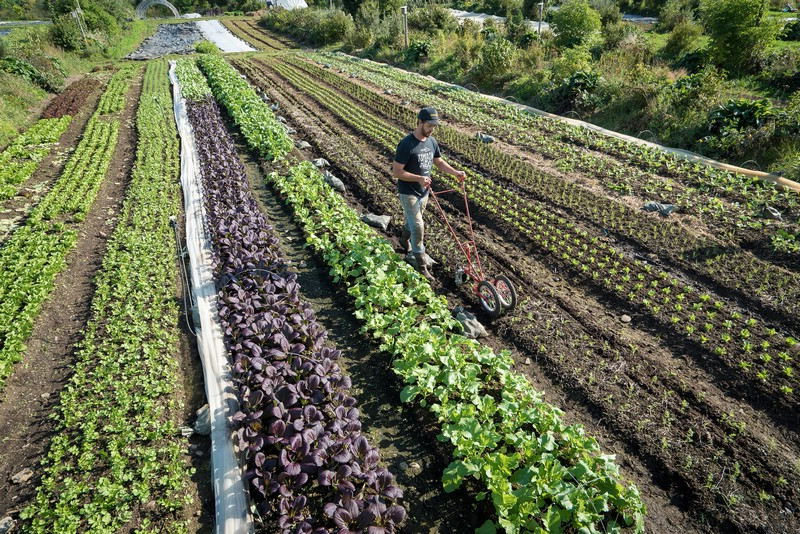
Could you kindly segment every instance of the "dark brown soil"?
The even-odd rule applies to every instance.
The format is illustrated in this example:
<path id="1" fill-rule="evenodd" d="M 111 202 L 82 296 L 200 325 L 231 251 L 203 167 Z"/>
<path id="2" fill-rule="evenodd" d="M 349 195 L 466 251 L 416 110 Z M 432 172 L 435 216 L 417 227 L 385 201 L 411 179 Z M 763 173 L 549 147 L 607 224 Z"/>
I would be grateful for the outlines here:
<path id="1" fill-rule="evenodd" d="M 108 238 L 113 231 L 129 180 L 136 142 L 134 119 L 141 88 L 140 77 L 128 92 L 117 143 L 111 164 L 93 205 L 79 229 L 79 236 L 75 249 L 67 256 L 67 268 L 57 276 L 51 296 L 46 300 L 36 321 L 23 358 L 7 381 L 5 388 L 0 395 L 0 418 L 6 430 L 0 444 L 0 516 L 17 514 L 34 495 L 39 481 L 38 465 L 45 453 L 57 423 L 50 418 L 59 401 L 59 393 L 70 377 L 76 344 L 82 337 L 82 331 L 90 315 L 90 307 L 95 288 L 92 279 L 101 265 Z M 26 468 L 33 469 L 34 475 L 27 483 L 15 485 L 10 482 L 12 475 Z"/>
<path id="2" fill-rule="evenodd" d="M 182 427 L 191 427 L 195 423 L 197 411 L 206 403 L 203 370 L 198 351 L 189 296 L 191 289 L 186 280 L 181 275 L 178 282 L 176 298 L 180 309 L 179 325 L 180 329 L 178 354 L 180 367 L 180 376 L 182 380 L 176 393 L 179 405 L 183 407 L 182 413 L 172 415 Z M 188 523 L 188 531 L 198 534 L 209 534 L 213 531 L 215 519 L 215 499 L 212 484 L 211 445 L 210 437 L 193 434 L 187 442 L 187 460 L 195 470 L 189 490 L 193 496 L 193 503 L 184 509 L 185 519 Z M 188 257 L 179 258 L 176 243 L 176 272 L 181 272 L 180 263 L 182 260 L 188 273 Z M 183 213 L 181 213 L 178 222 L 181 244 L 185 243 Z"/>
<path id="3" fill-rule="evenodd" d="M 71 84 L 61 93 L 53 98 L 42 113 L 41 118 L 54 118 L 61 117 L 65 115 L 75 115 L 79 113 L 87 107 L 87 101 L 93 94 L 98 93 L 102 84 L 97 78 L 86 76 Z"/>
<path id="4" fill-rule="evenodd" d="M 791 513 L 797 506 L 797 495 L 773 483 L 785 474 L 790 481 L 798 478 L 791 465 L 797 458 L 796 438 L 782 436 L 759 412 L 727 395 L 714 384 L 719 378 L 703 370 L 683 348 L 664 344 L 658 331 L 649 332 L 636 323 L 624 327 L 613 304 L 581 288 L 579 283 L 528 256 L 519 244 L 504 238 L 514 233 L 487 220 L 479 235 L 479 247 L 522 288 L 523 301 L 516 314 L 494 325 L 496 337 L 488 341 L 506 347 L 510 341 L 518 350 L 518 364 L 574 420 L 580 421 L 600 440 L 604 449 L 623 454 L 623 473 L 638 484 L 648 505 L 648 529 L 661 532 L 689 531 L 697 524 L 700 530 L 758 529 L 767 532 L 791 532 Z M 258 82 L 279 103 L 292 124 L 332 163 L 353 192 L 355 204 L 383 214 L 397 210 L 386 175 L 387 154 L 356 138 L 337 118 L 309 99 L 300 95 L 284 80 L 266 71 Z M 448 283 L 442 289 L 454 299 L 466 298 Z M 783 497 L 776 507 L 769 504 L 772 492 Z M 781 526 L 764 522 L 764 517 L 781 517 Z M 431 235 L 436 236 L 436 223 L 432 220 Z M 449 279 L 447 269 L 438 272 Z M 447 250 L 439 251 L 451 261 Z"/>
<path id="5" fill-rule="evenodd" d="M 60 176 L 67 159 L 78 143 L 88 120 L 94 112 L 100 93 L 99 89 L 86 96 L 83 106 L 73 118 L 68 127 L 59 140 L 57 146 L 40 163 L 37 169 L 29 179 L 21 185 L 16 196 L 6 200 L 0 204 L 0 242 L 6 239 L 11 232 L 22 223 L 29 212 L 47 192 L 55 180 Z"/>

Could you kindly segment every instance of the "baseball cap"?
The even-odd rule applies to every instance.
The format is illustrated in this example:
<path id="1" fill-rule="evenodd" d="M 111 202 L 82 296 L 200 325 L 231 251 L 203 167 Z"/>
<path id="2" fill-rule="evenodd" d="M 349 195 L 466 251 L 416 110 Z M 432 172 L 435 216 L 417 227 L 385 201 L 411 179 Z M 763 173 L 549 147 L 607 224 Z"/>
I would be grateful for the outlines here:
<path id="1" fill-rule="evenodd" d="M 437 110 L 433 107 L 423 107 L 419 112 L 418 116 L 418 120 L 436 125 L 440 124 L 439 123 L 439 118 Z"/>

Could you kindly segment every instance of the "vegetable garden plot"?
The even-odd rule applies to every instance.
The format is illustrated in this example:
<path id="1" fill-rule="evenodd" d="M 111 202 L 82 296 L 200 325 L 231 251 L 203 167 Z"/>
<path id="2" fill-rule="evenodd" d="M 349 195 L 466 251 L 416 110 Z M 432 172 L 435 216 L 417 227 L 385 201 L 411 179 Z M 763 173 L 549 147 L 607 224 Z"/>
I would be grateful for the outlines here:
<path id="1" fill-rule="evenodd" d="M 453 119 L 470 128 L 487 130 L 519 149 L 547 157 L 561 171 L 575 174 L 578 180 L 589 179 L 605 189 L 608 196 L 637 195 L 639 203 L 656 198 L 670 201 L 681 207 L 681 213 L 699 217 L 709 229 L 727 241 L 731 240 L 764 258 L 791 267 L 797 265 L 797 254 L 789 253 L 781 237 L 798 231 L 796 219 L 800 214 L 800 202 L 796 193 L 779 191 L 773 185 L 757 179 L 682 161 L 669 154 L 617 140 L 601 134 L 528 114 L 510 106 L 420 75 L 338 54 L 320 54 L 303 52 L 298 56 L 310 59 L 323 66 L 334 68 L 396 95 L 384 97 L 399 103 L 406 99 L 421 105 L 435 105 Z M 778 208 L 784 215 L 781 222 L 765 218 L 765 205 Z"/>
<path id="2" fill-rule="evenodd" d="M 677 473 L 675 483 L 677 488 L 689 482 L 693 505 L 710 512 L 725 524 L 731 520 L 744 526 L 753 517 L 786 516 L 780 503 L 757 494 L 753 487 L 779 492 L 781 501 L 792 506 L 797 499 L 788 481 L 797 477 L 791 467 L 796 457 L 796 447 L 789 445 L 786 457 L 781 451 L 786 445 L 769 446 L 761 433 L 763 416 L 756 413 L 743 417 L 734 403 L 724 399 L 726 394 L 710 384 L 718 378 L 710 374 L 701 387 L 694 384 L 703 371 L 687 371 L 684 365 L 649 357 L 648 353 L 663 342 L 654 339 L 652 347 L 628 347 L 618 334 L 587 315 L 581 316 L 579 307 L 567 297 L 556 302 L 575 315 L 577 324 L 554 312 L 546 327 L 533 317 L 540 317 L 538 308 L 525 306 L 529 318 L 516 317 L 502 323 L 503 333 L 522 349 L 527 346 L 531 356 L 549 361 L 548 366 L 572 387 L 576 383 L 606 414 L 606 425 L 623 434 L 640 448 L 644 456 L 658 458 L 664 473 Z M 362 190 L 382 208 L 393 205 L 393 192 L 385 178 L 384 160 L 386 151 L 393 149 L 380 142 L 381 152 L 373 154 L 362 152 L 350 159 L 342 149 L 346 134 L 341 128 L 331 128 L 331 140 L 322 154 L 333 162 L 341 155 L 345 160 L 338 169 L 361 178 L 364 166 L 374 167 L 372 178 L 365 176 Z M 266 89 L 271 85 L 270 95 L 279 102 L 284 113 L 292 113 L 292 106 L 277 94 L 292 95 L 291 86 L 278 79 L 264 86 L 257 70 L 245 69 L 245 73 Z M 376 129 L 365 116 L 352 116 L 357 111 L 351 105 L 344 117 L 333 115 L 344 124 L 350 116 L 370 130 L 363 134 L 368 139 Z M 516 261 L 506 266 L 521 276 L 534 272 L 535 264 Z M 772 510 L 751 516 L 747 509 L 754 505 Z M 763 466 L 744 473 L 738 466 L 763 462 Z M 725 500 L 730 496 L 738 499 L 735 515 Z M 292 124 L 299 129 L 314 118 L 308 117 Z M 768 447 L 772 452 L 767 460 L 756 452 Z M 497 235 L 482 246 L 490 250 L 492 241 L 504 241 Z M 508 249 L 503 255 L 518 256 L 521 250 Z M 664 414 L 653 413 L 653 406 L 664 405 Z M 327 116 L 322 110 L 311 106 L 308 112 Z M 769 428 L 772 436 L 781 443 L 780 434 Z M 598 361 L 592 354 L 604 354 L 608 357 Z M 719 483 L 708 486 L 706 475 Z M 380 190 L 387 190 L 386 201 L 381 200 Z M 441 249 L 436 257 L 447 256 L 447 250 Z M 549 296 L 533 294 L 534 298 L 547 300 Z M 607 313 L 601 307 L 595 315 L 601 316 Z M 321 136 L 315 132 L 313 143 L 317 143 Z M 501 226 L 503 233 L 514 229 Z M 608 373 L 609 382 L 604 382 L 604 373 Z M 706 391 L 697 395 L 697 386 Z M 782 468 L 787 477 L 777 474 Z"/>
<path id="3" fill-rule="evenodd" d="M 71 116 L 67 115 L 59 118 L 41 119 L 13 141 L 0 155 L 0 201 L 9 199 L 16 194 L 19 186 L 33 175 L 42 159 L 51 151 L 72 120 Z"/>
<path id="4" fill-rule="evenodd" d="M 525 380 L 512 373 L 507 375 L 509 360 L 507 355 L 496 358 L 466 340 L 460 341 L 460 336 L 449 341 L 441 329 L 432 325 L 432 331 L 423 328 L 420 334 L 429 343 L 431 352 L 424 350 L 415 356 L 425 358 L 439 354 L 445 367 L 452 363 L 454 369 L 464 369 L 463 383 L 454 376 L 455 382 L 449 382 L 450 388 L 437 389 L 435 394 L 440 396 L 439 401 L 456 411 L 445 415 L 435 410 L 443 426 L 443 437 L 451 440 L 457 451 L 457 457 L 464 458 L 464 463 L 456 461 L 446 473 L 445 483 L 457 488 L 464 477 L 474 474 L 487 484 L 491 495 L 501 523 L 509 528 L 535 520 L 528 516 L 537 507 L 548 507 L 551 503 L 549 496 L 536 503 L 530 499 L 537 493 L 530 484 L 534 484 L 534 480 L 514 479 L 514 483 L 507 479 L 514 470 L 521 469 L 531 460 L 537 465 L 536 452 L 540 446 L 528 441 L 540 439 L 538 432 L 534 435 L 510 435 L 511 429 L 506 426 L 519 418 L 531 417 L 530 423 L 561 425 L 557 411 L 541 402 Z M 374 278 L 375 287 L 369 289 L 365 286 L 358 294 L 363 295 L 357 299 L 358 306 L 365 306 L 364 313 L 361 317 L 367 321 L 369 331 L 377 327 L 379 335 L 401 336 L 410 325 L 417 323 L 417 318 L 430 318 L 435 324 L 441 323 L 446 330 L 456 327 L 445 304 L 435 298 L 428 287 L 409 267 L 399 260 L 383 241 L 358 246 L 361 234 L 350 234 L 351 218 L 356 214 L 333 210 L 326 217 L 324 205 L 326 199 L 339 198 L 330 192 L 333 197 L 327 196 L 316 209 L 301 208 L 298 212 L 304 223 L 308 224 L 307 214 L 317 212 L 332 224 L 337 224 L 343 220 L 348 221 L 347 231 L 339 233 L 341 238 L 356 248 L 349 252 L 357 254 L 357 258 L 345 259 L 346 249 L 336 253 L 343 263 L 334 263 L 335 273 L 346 278 L 363 276 L 362 280 L 373 279 L 365 273 L 373 268 L 384 271 L 384 276 Z M 612 529 L 621 523 L 641 525 L 641 506 L 634 488 L 625 489 L 617 483 L 583 486 L 591 482 L 577 482 L 582 499 L 599 498 L 618 508 L 619 517 L 615 520 L 605 518 L 598 514 L 599 509 L 587 501 L 587 515 L 568 512 L 554 501 L 549 513 L 552 520 L 576 525 L 599 522 Z M 580 480 L 592 473 L 591 478 L 599 476 L 601 480 L 612 480 L 617 472 L 607 457 L 595 456 L 598 448 L 595 441 L 570 428 L 553 431 L 564 442 L 554 443 L 550 449 L 569 466 L 580 457 L 586 464 L 588 472 L 569 471 Z M 483 402 L 489 402 L 487 398 L 471 408 L 469 401 L 471 388 L 476 387 L 475 395 L 481 395 L 479 383 L 493 387 L 495 383 L 499 389 L 496 393 L 502 396 L 507 391 L 510 411 L 504 422 L 494 422 L 489 414 L 494 412 Z M 427 379 L 410 371 L 415 366 L 410 364 L 406 378 L 412 385 L 406 392 L 409 399 L 421 393 L 426 396 L 435 392 L 429 388 L 436 388 L 441 368 L 434 365 L 426 370 L 431 373 Z M 419 302 L 424 306 L 420 310 L 410 306 L 402 317 L 394 316 L 390 310 L 403 303 L 403 295 L 409 295 L 411 302 Z M 303 170 L 299 168 L 293 179 L 304 188 L 297 191 L 299 204 L 304 193 L 314 195 L 313 183 L 301 179 Z M 469 427 L 468 420 L 472 420 L 478 428 L 482 425 L 486 433 L 481 435 L 489 440 L 484 442 L 470 430 L 458 426 L 458 419 Z M 271 141 L 250 137 L 249 142 L 259 143 L 252 147 L 261 151 L 268 150 L 262 145 Z M 425 344 L 419 339 L 409 340 L 408 347 L 424 348 Z M 201 61 L 203 68 L 217 59 L 204 57 Z M 519 490 L 514 498 L 509 493 L 520 483 Z M 399 329 L 391 328 L 381 334 L 381 330 L 394 323 Z M 562 454 L 570 455 L 571 450 L 578 455 L 570 460 Z M 495 362 L 487 370 L 481 367 L 491 361 Z M 475 378 L 484 372 L 488 374 L 483 380 Z M 500 442 L 505 441 L 507 448 L 498 448 Z M 408 359 L 413 356 L 398 348 Z M 412 284 L 405 290 L 401 290 L 404 283 Z M 239 79 L 234 73 L 231 79 L 239 83 Z M 465 395 L 463 405 L 458 400 L 461 395 Z M 558 515 L 561 509 L 566 515 L 562 518 Z M 328 237 L 322 237 L 323 242 L 330 242 Z M 454 404 L 450 405 L 444 398 L 449 398 Z M 612 493 L 606 493 L 611 487 L 615 488 Z M 554 469 L 561 465 L 557 460 Z M 448 342 L 453 344 L 448 352 Z M 334 255 L 334 248 L 327 251 Z M 430 303 L 426 310 L 423 303 Z M 472 446 L 473 439 L 479 439 Z M 260 106 L 267 108 L 259 100 Z M 540 426 L 539 431 L 546 432 Z M 457 412 L 465 419 L 458 417 Z"/>
<path id="5" fill-rule="evenodd" d="M 510 231 L 544 251 L 553 254 L 567 269 L 654 318 L 668 329 L 685 319 L 688 324 L 678 334 L 706 347 L 723 368 L 736 375 L 754 374 L 764 398 L 773 399 L 780 405 L 792 406 L 796 402 L 796 379 L 791 363 L 789 349 L 797 343 L 793 337 L 784 337 L 754 317 L 745 318 L 741 312 L 691 284 L 686 284 L 665 271 L 628 256 L 610 244 L 554 212 L 547 205 L 532 201 L 502 183 L 502 174 L 488 178 L 468 169 L 470 195 L 480 207 L 488 211 L 489 217 L 511 227 Z M 386 150 L 393 150 L 394 140 L 402 137 L 404 131 L 391 127 L 335 92 L 321 86 L 291 67 L 278 61 L 270 65 L 299 89 L 311 95 L 324 106 L 330 108 L 344 121 L 369 138 L 373 138 Z M 695 327 L 698 311 L 709 326 L 700 331 Z M 441 176 L 447 187 L 455 187 L 453 180 L 447 176 Z M 441 140 L 447 136 L 447 130 L 443 128 Z M 764 353 L 756 352 L 758 346 Z"/>
<path id="6" fill-rule="evenodd" d="M 642 214 L 641 210 L 629 207 L 625 203 L 597 198 L 596 193 L 503 152 L 476 142 L 450 127 L 442 127 L 437 133 L 438 137 L 471 161 L 507 182 L 507 188 L 519 189 L 526 195 L 553 205 L 607 233 L 611 231 L 625 241 L 632 241 L 637 248 L 642 246 L 675 263 L 691 275 L 709 279 L 725 293 L 771 312 L 770 320 L 792 323 L 796 314 L 792 308 L 797 300 L 793 295 L 800 292 L 800 283 L 795 273 L 763 261 L 740 249 L 730 247 L 727 240 L 696 233 L 679 224 L 671 224 L 655 220 Z M 384 116 L 399 119 L 402 123 L 413 126 L 415 119 L 414 111 L 391 102 L 367 89 L 308 63 L 288 58 L 289 63 L 330 84 Z"/>
<path id="7" fill-rule="evenodd" d="M 234 417 L 237 443 L 247 452 L 247 483 L 266 531 L 294 532 L 299 529 L 327 532 L 337 528 L 368 529 L 394 533 L 406 514 L 403 508 L 397 504 L 402 495 L 389 471 L 379 466 L 379 454 L 362 433 L 354 398 L 349 395 L 350 379 L 342 374 L 336 362 L 340 352 L 325 345 L 327 334 L 314 317 L 313 309 L 301 300 L 295 274 L 289 271 L 277 248 L 278 241 L 249 190 L 245 173 L 213 98 L 192 99 L 188 109 L 198 147 L 203 176 L 207 223 L 214 247 L 214 266 L 220 292 L 220 318 L 231 357 L 240 410 Z M 225 87 L 228 106 L 243 102 L 238 76 L 230 67 L 209 61 L 203 65 L 217 91 Z M 181 70 L 185 81 L 192 77 L 191 68 Z M 203 89 L 189 91 L 199 97 Z M 192 80 L 189 88 L 202 85 Z"/>
<path id="8" fill-rule="evenodd" d="M 4 244 L 0 252 L 0 387 L 24 351 L 24 345 L 43 301 L 51 292 L 55 276 L 65 267 L 67 255 L 77 240 L 77 223 L 81 222 L 91 206 L 108 167 L 116 144 L 119 128 L 118 111 L 137 69 L 126 67 L 117 72 L 109 82 L 102 110 L 99 106 L 87 125 L 82 139 L 65 166 L 62 175 L 51 190 L 33 210 L 24 226 L 20 227 Z"/>
<path id="9" fill-rule="evenodd" d="M 81 344 L 75 371 L 61 397 L 58 413 L 59 429 L 52 443 L 35 500 L 23 513 L 25 532 L 115 532 L 125 528 L 145 532 L 186 532 L 181 512 L 188 496 L 186 489 L 191 474 L 182 454 L 182 442 L 173 418 L 179 410 L 175 393 L 180 381 L 177 359 L 178 313 L 174 295 L 178 276 L 174 259 L 174 238 L 168 218 L 181 210 L 177 183 L 178 147 L 174 123 L 166 112 L 171 106 L 165 62 L 148 64 L 136 118 L 139 141 L 134 167 L 119 223 L 112 234 L 97 281 L 90 320 Z"/>
<path id="10" fill-rule="evenodd" d="M 71 84 L 61 93 L 54 97 L 42 113 L 41 118 L 58 118 L 67 115 L 76 115 L 83 107 L 88 97 L 94 93 L 101 86 L 101 82 L 95 78 L 86 76 Z"/>

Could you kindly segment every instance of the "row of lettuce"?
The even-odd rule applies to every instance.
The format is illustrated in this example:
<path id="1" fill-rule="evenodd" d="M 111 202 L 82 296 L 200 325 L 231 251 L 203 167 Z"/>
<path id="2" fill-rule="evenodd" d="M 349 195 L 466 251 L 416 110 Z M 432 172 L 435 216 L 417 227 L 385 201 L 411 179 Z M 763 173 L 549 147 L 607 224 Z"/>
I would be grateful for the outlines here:
<path id="1" fill-rule="evenodd" d="M 147 64 L 136 122 L 139 141 L 131 180 L 117 225 L 110 238 L 98 277 L 89 320 L 83 340 L 79 343 L 74 372 L 62 393 L 55 415 L 58 426 L 43 464 L 41 481 L 33 502 L 22 513 L 24 531 L 41 533 L 112 532 L 185 532 L 187 525 L 181 514 L 188 499 L 187 484 L 191 472 L 185 462 L 175 418 L 182 410 L 174 394 L 180 386 L 177 339 L 179 312 L 176 303 L 176 278 L 174 240 L 168 218 L 180 211 L 178 144 L 176 129 L 170 115 L 171 101 L 164 61 Z M 88 159 L 103 167 L 95 172 L 105 174 L 105 147 Z M 117 105 L 103 109 L 122 109 Z"/>
<path id="2" fill-rule="evenodd" d="M 54 146 L 71 122 L 72 116 L 66 115 L 61 117 L 41 119 L 13 141 L 0 155 L 0 200 L 6 200 L 14 196 L 17 192 L 19 185 L 28 180 L 39 166 L 42 159 L 50 153 Z"/>
<path id="3" fill-rule="evenodd" d="M 192 60 L 180 60 L 177 70 L 182 87 L 200 161 L 206 225 L 212 244 L 214 270 L 219 293 L 219 315 L 233 370 L 233 377 L 241 408 L 234 418 L 236 443 L 245 451 L 248 487 L 258 511 L 260 530 L 271 532 L 396 532 L 406 513 L 400 502 L 402 494 L 389 470 L 379 465 L 380 455 L 362 432 L 356 401 L 349 393 L 351 382 L 336 363 L 341 353 L 327 344 L 327 331 L 317 322 L 313 309 L 301 299 L 296 273 L 289 271 L 275 232 L 259 209 L 218 106 Z M 245 132 L 249 139 L 276 139 L 282 130 L 271 115 L 265 115 L 259 101 L 237 98 L 248 86 L 223 61 L 203 61 L 203 67 L 216 94 L 238 120 L 247 117 Z M 272 143 L 261 145 L 285 152 L 291 145 L 284 134 L 282 150 Z"/>
<path id="4" fill-rule="evenodd" d="M 613 457 L 602 454 L 596 441 L 576 425 L 566 425 L 559 410 L 543 401 L 524 376 L 512 370 L 512 359 L 507 352 L 498 353 L 460 335 L 444 299 L 395 254 L 390 244 L 358 220 L 357 214 L 324 183 L 318 171 L 309 163 L 301 163 L 285 173 L 272 173 L 270 179 L 293 208 L 313 247 L 326 259 L 336 277 L 348 287 L 365 331 L 381 341 L 383 349 L 395 357 L 395 370 L 407 384 L 400 395 L 404 401 L 416 401 L 432 410 L 441 427 L 441 438 L 452 445 L 454 459 L 442 475 L 446 491 L 455 490 L 469 477 L 474 477 L 483 489 L 476 493 L 477 500 L 491 499 L 498 522 L 488 521 L 479 529 L 483 532 L 493 532 L 498 526 L 507 532 L 561 531 L 612 532 L 628 527 L 642 531 L 645 509 L 636 487 L 622 485 Z M 198 62 L 211 81 L 211 88 L 243 131 L 251 148 L 268 158 L 281 158 L 287 154 L 292 143 L 273 114 L 238 73 L 218 57 L 203 56 Z M 269 135 L 247 133 L 256 114 Z"/>
<path id="5" fill-rule="evenodd" d="M 61 175 L 52 188 L 31 212 L 24 225 L 17 229 L 0 250 L 0 389 L 15 363 L 20 359 L 24 350 L 24 344 L 30 334 L 43 302 L 52 291 L 56 275 L 66 267 L 66 256 L 74 248 L 78 235 L 76 223 L 83 220 L 94 202 L 101 183 L 107 172 L 115 149 L 120 128 L 120 107 L 116 105 L 97 109 L 88 121 L 80 142 L 67 161 Z M 128 94 L 133 76 L 139 72 L 139 67 L 127 66 L 117 71 L 111 79 L 106 91 L 113 91 L 115 95 L 112 100 L 116 101 Z"/>

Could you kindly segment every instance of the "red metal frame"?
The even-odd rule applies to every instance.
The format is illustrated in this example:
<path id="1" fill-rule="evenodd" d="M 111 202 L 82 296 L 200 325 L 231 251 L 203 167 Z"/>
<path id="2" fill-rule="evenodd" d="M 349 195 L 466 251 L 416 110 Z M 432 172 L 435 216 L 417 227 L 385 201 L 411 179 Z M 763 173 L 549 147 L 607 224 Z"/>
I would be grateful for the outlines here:
<path id="1" fill-rule="evenodd" d="M 469 239 L 461 240 L 449 222 L 446 215 L 437 198 L 440 195 L 459 191 L 456 189 L 451 189 L 439 191 L 433 191 L 432 187 L 429 187 L 431 197 L 442 219 L 445 223 L 456 243 L 466 258 L 467 264 L 464 270 L 465 274 L 471 278 L 474 282 L 473 291 L 480 297 L 478 289 L 479 284 L 486 279 L 482 267 L 475 242 L 472 220 L 469 209 L 467 193 L 466 192 L 465 182 L 461 181 L 461 191 L 464 201 L 465 210 L 469 229 Z"/>

